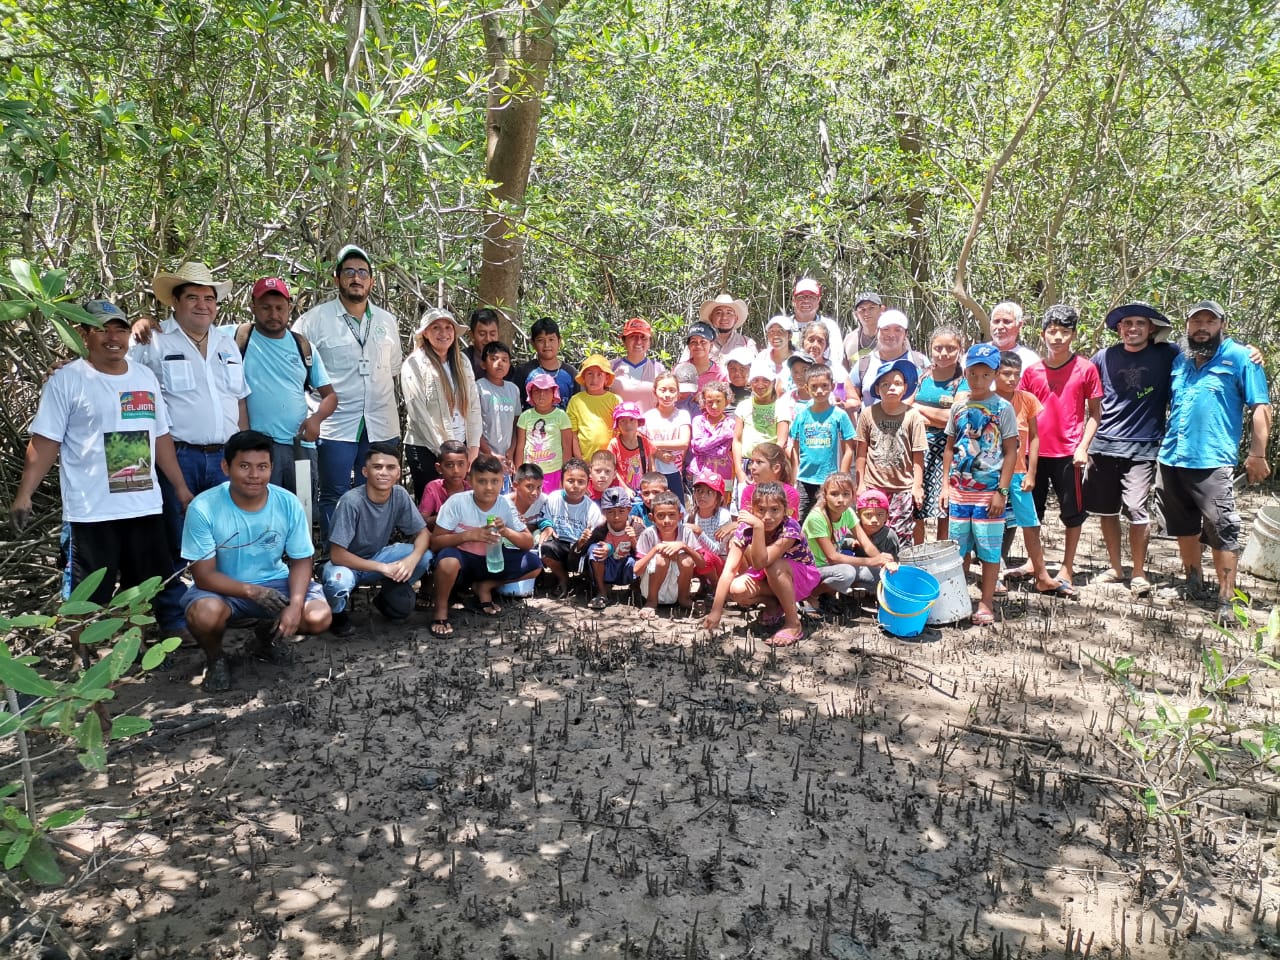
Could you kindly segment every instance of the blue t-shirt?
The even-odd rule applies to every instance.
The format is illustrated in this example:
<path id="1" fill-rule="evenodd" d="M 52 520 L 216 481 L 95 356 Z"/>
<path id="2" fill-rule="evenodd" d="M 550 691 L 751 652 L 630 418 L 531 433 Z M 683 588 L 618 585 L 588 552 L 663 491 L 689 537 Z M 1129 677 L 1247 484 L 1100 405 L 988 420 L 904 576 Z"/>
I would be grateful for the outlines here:
<path id="1" fill-rule="evenodd" d="M 288 330 L 282 338 L 274 339 L 254 329 L 248 339 L 244 357 L 245 377 L 252 391 L 246 401 L 251 428 L 271 436 L 277 443 L 292 443 L 308 413 L 302 382 L 305 368 L 295 339 Z M 311 358 L 310 386 L 315 389 L 330 384 L 330 379 L 318 351 L 313 348 Z M 304 446 L 313 447 L 314 442 L 304 442 Z"/>
<path id="2" fill-rule="evenodd" d="M 1166 430 L 1158 458 L 1161 464 L 1191 469 L 1213 469 L 1238 463 L 1244 408 L 1270 403 L 1264 369 L 1251 361 L 1246 348 L 1226 337 L 1215 355 L 1200 368 L 1185 354 L 1174 361 L 1171 385 L 1171 403 Z"/>
<path id="3" fill-rule="evenodd" d="M 192 562 L 214 557 L 218 572 L 242 583 L 261 584 L 287 578 L 289 570 L 282 557 L 293 559 L 311 558 L 314 551 L 306 518 L 300 503 L 293 492 L 268 484 L 267 504 L 257 512 L 247 512 L 235 504 L 231 497 L 229 481 L 195 496 L 187 508 L 181 551 L 183 559 Z"/>
<path id="4" fill-rule="evenodd" d="M 1139 351 L 1129 352 L 1120 343 L 1098 351 L 1091 360 L 1098 371 L 1103 389 L 1099 427 L 1090 447 L 1091 453 L 1149 461 L 1155 459 L 1165 428 L 1165 413 L 1169 402 L 1172 369 L 1180 353 L 1179 348 L 1172 343 L 1151 343 Z"/>
<path id="5" fill-rule="evenodd" d="M 789 436 L 798 442 L 799 460 L 798 480 L 808 484 L 821 484 L 829 474 L 839 470 L 842 440 L 853 440 L 854 429 L 850 419 L 843 409 L 833 406 L 820 413 L 815 413 L 808 403 L 799 408 L 791 425 Z"/>
<path id="6" fill-rule="evenodd" d="M 1003 441 L 1018 437 L 1017 420 L 1012 404 L 995 394 L 983 400 L 968 399 L 963 405 L 954 407 L 946 429 L 947 436 L 955 438 L 949 484 L 958 491 L 975 493 L 998 490 L 1004 460 Z"/>

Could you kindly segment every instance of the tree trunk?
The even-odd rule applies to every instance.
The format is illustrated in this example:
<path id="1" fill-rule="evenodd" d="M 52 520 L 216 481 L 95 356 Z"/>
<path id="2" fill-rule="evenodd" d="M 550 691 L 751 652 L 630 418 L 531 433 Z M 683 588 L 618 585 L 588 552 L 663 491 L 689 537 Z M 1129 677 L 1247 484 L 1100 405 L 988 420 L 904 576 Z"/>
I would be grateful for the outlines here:
<path id="1" fill-rule="evenodd" d="M 488 14 L 483 19 L 484 35 L 490 69 L 487 114 L 486 178 L 492 183 L 484 225 L 478 298 L 481 304 L 498 309 L 504 318 L 500 334 L 510 342 L 512 329 L 519 320 L 519 289 L 525 241 L 517 221 L 526 191 L 537 134 L 543 92 L 555 48 L 550 28 L 560 10 L 560 0 L 544 0 L 526 14 L 533 23 L 509 35 L 497 12 Z"/>

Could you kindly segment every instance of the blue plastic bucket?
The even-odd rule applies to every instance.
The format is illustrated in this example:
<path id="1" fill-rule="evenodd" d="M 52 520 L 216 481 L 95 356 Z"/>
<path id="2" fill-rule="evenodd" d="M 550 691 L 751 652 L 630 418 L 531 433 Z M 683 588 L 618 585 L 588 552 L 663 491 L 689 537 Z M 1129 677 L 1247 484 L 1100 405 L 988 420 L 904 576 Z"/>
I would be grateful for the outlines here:
<path id="1" fill-rule="evenodd" d="M 924 630 L 930 609 L 937 601 L 940 594 L 940 586 L 938 580 L 926 570 L 902 565 L 896 572 L 884 572 L 878 587 L 878 621 L 883 628 L 893 635 L 906 638 L 920 635 Z"/>

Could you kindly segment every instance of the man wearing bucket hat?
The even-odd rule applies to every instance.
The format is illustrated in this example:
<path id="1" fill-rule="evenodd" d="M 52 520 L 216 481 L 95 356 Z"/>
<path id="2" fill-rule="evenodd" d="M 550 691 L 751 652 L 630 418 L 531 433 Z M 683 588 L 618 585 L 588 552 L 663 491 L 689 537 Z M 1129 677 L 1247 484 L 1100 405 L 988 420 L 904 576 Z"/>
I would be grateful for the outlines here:
<path id="1" fill-rule="evenodd" d="M 311 309 L 299 318 L 293 328 L 308 338 L 326 367 L 339 400 L 336 409 L 322 424 L 318 454 L 321 533 L 326 542 L 336 502 L 350 488 L 371 442 L 398 443 L 402 434 L 394 380 L 399 376 L 403 355 L 397 317 L 369 302 L 375 277 L 371 259 L 363 249 L 350 243 L 339 250 L 333 271 L 338 296 Z M 313 410 L 319 401 L 311 400 Z M 362 476 L 353 483 L 363 483 Z"/>
<path id="2" fill-rule="evenodd" d="M 710 353 L 712 360 L 722 363 L 725 354 L 738 347 L 748 347 L 754 351 L 755 343 L 740 331 L 748 316 L 748 307 L 744 300 L 734 298 L 725 292 L 712 299 L 703 301 L 699 309 L 699 320 L 713 328 L 715 335 L 711 342 Z M 682 362 L 690 359 L 687 345 L 681 356 Z"/>
<path id="3" fill-rule="evenodd" d="M 159 381 L 168 410 L 172 439 L 187 488 L 193 496 L 221 484 L 226 478 L 222 470 L 223 446 L 231 436 L 249 425 L 246 399 L 250 392 L 241 355 L 230 328 L 215 326 L 219 303 L 230 294 L 231 283 L 217 280 L 204 262 L 183 262 L 175 271 L 159 271 L 151 281 L 155 298 L 172 310 L 172 318 L 164 321 L 157 330 L 139 331 L 135 324 L 135 344 L 130 355 L 153 371 Z M 160 480 L 170 552 L 175 559 L 180 556 L 183 525 L 182 506 L 172 485 L 162 475 Z"/>
<path id="4" fill-rule="evenodd" d="M 1150 516 L 1146 505 L 1156 477 L 1156 461 L 1164 431 L 1173 365 L 1180 352 L 1177 346 L 1166 342 L 1172 326 L 1166 316 L 1149 303 L 1135 301 L 1112 308 L 1106 315 L 1105 325 L 1121 339 L 1119 343 L 1100 349 L 1091 359 L 1103 386 L 1099 424 L 1088 451 L 1088 463 L 1083 480 L 1084 510 L 1098 517 L 1110 567 L 1090 581 L 1096 584 L 1123 583 L 1124 577 L 1121 553 L 1121 512 L 1129 520 L 1129 547 L 1132 564 L 1131 591 L 1136 598 L 1149 594 L 1152 587 L 1145 574 Z"/>
<path id="5" fill-rule="evenodd" d="M 1245 468 L 1249 482 L 1259 483 L 1271 474 L 1265 455 L 1272 420 L 1265 372 L 1244 347 L 1225 335 L 1226 319 L 1222 306 L 1208 299 L 1193 306 L 1187 313 L 1187 335 L 1183 354 L 1174 361 L 1171 385 L 1171 403 L 1165 432 L 1158 456 L 1157 494 L 1167 532 L 1176 537 L 1186 582 L 1182 592 L 1195 600 L 1203 597 L 1201 534 L 1209 542 L 1218 583 L 1218 619 L 1231 619 L 1238 556 L 1241 550 L 1240 518 L 1236 509 L 1233 480 L 1244 423 L 1244 409 L 1250 409 L 1250 442 Z"/>

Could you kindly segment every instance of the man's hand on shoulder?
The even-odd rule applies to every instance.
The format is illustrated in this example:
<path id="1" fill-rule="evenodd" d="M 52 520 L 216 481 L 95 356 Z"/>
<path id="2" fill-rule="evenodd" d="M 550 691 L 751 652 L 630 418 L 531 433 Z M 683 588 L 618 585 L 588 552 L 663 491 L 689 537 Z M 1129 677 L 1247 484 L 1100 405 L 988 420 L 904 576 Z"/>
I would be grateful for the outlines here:
<path id="1" fill-rule="evenodd" d="M 160 329 L 160 324 L 153 317 L 144 316 L 135 321 L 131 329 L 131 335 L 134 342 L 140 345 L 150 344 L 153 334 Z"/>

